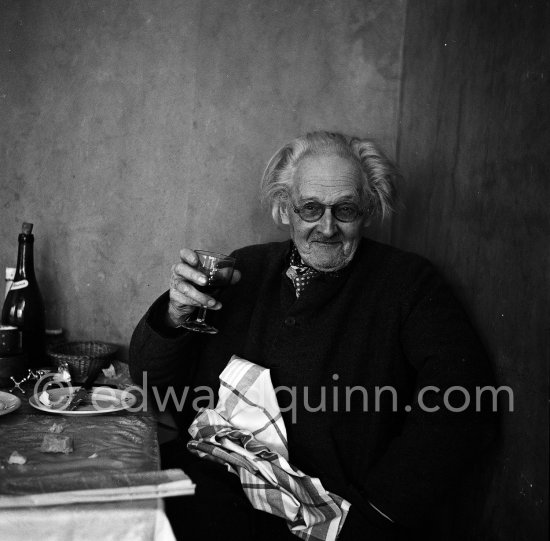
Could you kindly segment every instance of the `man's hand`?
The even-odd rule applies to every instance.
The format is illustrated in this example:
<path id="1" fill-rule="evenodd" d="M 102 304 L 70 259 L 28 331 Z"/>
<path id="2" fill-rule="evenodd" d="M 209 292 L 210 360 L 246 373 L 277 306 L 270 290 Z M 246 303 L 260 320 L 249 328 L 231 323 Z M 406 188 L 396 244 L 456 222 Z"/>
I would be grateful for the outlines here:
<path id="1" fill-rule="evenodd" d="M 213 310 L 218 310 L 222 307 L 221 303 L 210 296 L 198 290 L 196 286 L 205 286 L 207 281 L 206 277 L 198 268 L 199 259 L 195 252 L 189 249 L 182 249 L 180 252 L 180 262 L 172 266 L 170 282 L 169 303 L 166 323 L 172 327 L 176 327 L 182 323 L 197 307 L 204 306 Z M 240 279 L 241 275 L 238 270 L 234 270 L 231 284 L 237 283 Z"/>

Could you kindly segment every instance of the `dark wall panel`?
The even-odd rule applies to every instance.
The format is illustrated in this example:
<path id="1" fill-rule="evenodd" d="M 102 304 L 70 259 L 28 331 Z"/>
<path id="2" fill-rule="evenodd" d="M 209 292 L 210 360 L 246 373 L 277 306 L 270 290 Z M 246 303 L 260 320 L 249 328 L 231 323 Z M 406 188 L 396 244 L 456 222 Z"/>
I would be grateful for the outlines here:
<path id="1" fill-rule="evenodd" d="M 403 189 L 405 210 L 393 223 L 392 237 L 394 244 L 426 255 L 442 269 L 467 307 L 489 351 L 499 384 L 511 386 L 515 396 L 514 412 L 502 415 L 502 435 L 486 466 L 466 482 L 440 528 L 439 539 L 548 539 L 548 416 L 549 244 L 549 214 L 548 120 L 549 82 L 548 57 L 549 11 L 547 2 L 475 1 L 443 1 L 413 0 L 408 3 L 398 156 L 408 182 Z"/>

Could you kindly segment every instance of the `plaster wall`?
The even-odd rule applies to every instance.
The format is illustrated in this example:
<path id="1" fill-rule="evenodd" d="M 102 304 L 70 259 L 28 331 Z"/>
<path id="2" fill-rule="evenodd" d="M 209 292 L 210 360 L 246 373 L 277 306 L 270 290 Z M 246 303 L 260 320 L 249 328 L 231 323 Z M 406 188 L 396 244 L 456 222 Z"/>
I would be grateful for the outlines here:
<path id="1" fill-rule="evenodd" d="M 258 203 L 258 182 L 267 159 L 285 142 L 309 130 L 325 128 L 377 138 L 391 155 L 395 148 L 405 0 L 332 1 L 314 0 L 224 1 L 220 0 L 48 1 L 1 0 L 0 17 L 0 268 L 15 265 L 18 232 L 22 221 L 34 221 L 36 270 L 46 304 L 48 327 L 64 327 L 69 338 L 107 340 L 127 346 L 133 328 L 149 304 L 167 287 L 170 269 L 182 246 L 229 251 L 247 244 L 285 238 L 286 232 L 277 230 Z M 388 227 L 373 232 L 379 239 L 388 237 Z"/>

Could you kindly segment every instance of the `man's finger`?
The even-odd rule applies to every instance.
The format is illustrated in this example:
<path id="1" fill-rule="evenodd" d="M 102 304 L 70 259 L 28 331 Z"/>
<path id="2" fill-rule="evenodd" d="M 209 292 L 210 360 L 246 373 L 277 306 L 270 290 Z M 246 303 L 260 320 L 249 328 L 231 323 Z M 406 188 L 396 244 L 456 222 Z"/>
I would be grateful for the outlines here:
<path id="1" fill-rule="evenodd" d="M 193 306 L 205 306 L 211 309 L 218 309 L 222 305 L 210 296 L 198 290 L 189 282 L 179 279 L 181 280 L 174 280 L 172 286 L 175 290 L 188 299 L 188 303 L 192 303 Z"/>
<path id="2" fill-rule="evenodd" d="M 171 303 L 175 305 L 176 308 L 181 309 L 187 306 L 192 307 L 197 307 L 202 305 L 199 302 L 192 298 L 186 295 L 177 289 L 175 288 L 170 290 L 170 299 Z"/>
<path id="3" fill-rule="evenodd" d="M 187 281 L 190 281 L 199 285 L 205 285 L 207 281 L 206 276 L 192 267 L 185 263 L 177 263 L 172 268 L 172 274 L 177 277 L 175 278 L 180 277 Z"/>
<path id="4" fill-rule="evenodd" d="M 188 264 L 192 266 L 196 266 L 197 265 L 199 260 L 197 255 L 193 250 L 186 248 L 180 250 L 180 257 L 181 261 Z"/>

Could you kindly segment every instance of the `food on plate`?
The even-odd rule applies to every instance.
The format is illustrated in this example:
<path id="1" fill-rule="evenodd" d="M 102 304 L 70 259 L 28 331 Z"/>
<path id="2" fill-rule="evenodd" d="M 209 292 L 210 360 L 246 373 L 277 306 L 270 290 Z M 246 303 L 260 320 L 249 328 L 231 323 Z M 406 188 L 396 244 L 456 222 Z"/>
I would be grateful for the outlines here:
<path id="1" fill-rule="evenodd" d="M 27 458 L 16 451 L 13 451 L 10 456 L 8 460 L 9 465 L 10 464 L 17 464 L 22 465 L 26 463 L 27 462 Z"/>
<path id="2" fill-rule="evenodd" d="M 51 393 L 44 389 L 37 397 L 39 402 L 43 405 L 50 408 L 54 408 L 63 409 L 63 406 L 67 405 L 71 398 L 71 395 L 68 391 L 66 394 L 62 393 Z"/>
<path id="3" fill-rule="evenodd" d="M 67 454 L 73 452 L 73 437 L 68 435 L 64 435 L 54 434 L 48 433 L 50 434 L 45 434 L 41 446 L 40 451 L 46 453 L 63 453 Z"/>
<path id="4" fill-rule="evenodd" d="M 52 405 L 49 394 L 45 389 L 39 396 L 38 398 L 41 403 L 46 406 L 51 407 Z"/>

